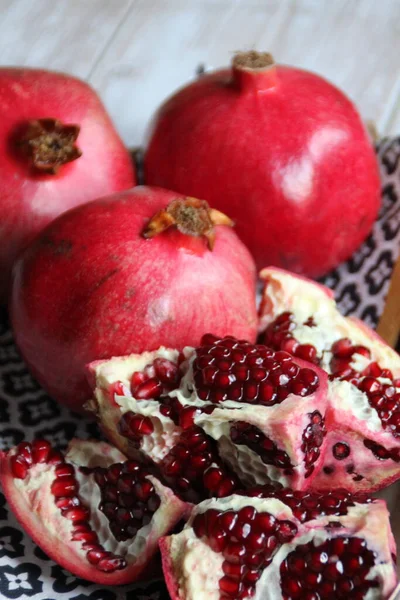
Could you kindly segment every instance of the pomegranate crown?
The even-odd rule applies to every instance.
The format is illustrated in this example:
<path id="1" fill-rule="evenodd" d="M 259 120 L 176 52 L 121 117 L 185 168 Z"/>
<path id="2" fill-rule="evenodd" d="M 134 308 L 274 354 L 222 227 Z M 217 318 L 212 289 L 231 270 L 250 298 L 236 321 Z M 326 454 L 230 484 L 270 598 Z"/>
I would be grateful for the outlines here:
<path id="1" fill-rule="evenodd" d="M 79 125 L 71 124 L 63 124 L 60 120 L 49 118 L 30 120 L 23 131 L 18 137 L 17 142 L 17 146 L 21 153 L 30 160 L 33 167 L 38 171 L 49 174 L 56 174 L 62 165 L 77 159 L 82 155 L 82 152 L 75 144 L 80 131 Z"/>
<path id="2" fill-rule="evenodd" d="M 233 227 L 234 224 L 232 220 L 220 211 L 210 208 L 206 201 L 190 197 L 174 199 L 166 208 L 156 213 L 147 224 L 142 233 L 143 237 L 149 239 L 154 237 L 173 226 L 183 234 L 198 237 L 204 236 L 207 241 L 208 248 L 212 250 L 215 243 L 215 226 L 222 225 Z"/>

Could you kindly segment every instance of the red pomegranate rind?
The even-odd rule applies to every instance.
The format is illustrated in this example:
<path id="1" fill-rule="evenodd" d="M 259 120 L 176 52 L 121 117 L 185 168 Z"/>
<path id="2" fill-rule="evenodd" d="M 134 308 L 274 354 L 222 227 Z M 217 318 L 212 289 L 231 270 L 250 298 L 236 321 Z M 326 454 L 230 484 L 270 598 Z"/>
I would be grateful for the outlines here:
<path id="1" fill-rule="evenodd" d="M 51 449 L 50 444 L 44 442 L 24 443 L 0 457 L 0 481 L 6 497 L 18 520 L 39 546 L 54 560 L 77 576 L 100 584 L 109 585 L 129 583 L 138 579 L 157 550 L 158 539 L 186 515 L 188 507 L 152 476 L 148 475 L 138 464 L 128 460 L 118 450 L 102 442 L 87 442 L 74 440 L 65 456 Z M 115 527 L 120 520 L 127 522 L 128 532 L 115 536 L 111 531 L 117 532 Z M 142 548 L 134 543 L 137 530 L 141 536 L 145 536 L 146 542 Z M 113 498 L 115 505 L 113 515 L 106 515 L 105 502 L 111 507 Z M 124 498 L 129 498 L 129 510 L 125 509 Z M 133 522 L 139 523 L 136 531 L 132 531 Z M 101 529 L 97 532 L 98 523 L 102 523 Z M 90 513 L 97 513 L 93 519 Z"/>
<path id="2" fill-rule="evenodd" d="M 164 574 L 172 600 L 214 600 L 241 599 L 253 597 L 265 600 L 333 600 L 345 598 L 386 600 L 396 585 L 396 572 L 393 558 L 395 546 L 389 523 L 389 516 L 384 502 L 377 500 L 368 503 L 355 498 L 340 514 L 318 515 L 311 521 L 299 521 L 287 506 L 275 498 L 256 498 L 243 495 L 216 500 L 206 501 L 195 507 L 187 524 L 182 532 L 160 540 Z M 259 547 L 268 543 L 269 538 L 274 540 L 273 549 L 267 558 Z M 310 495 L 297 492 L 298 499 L 305 504 L 310 501 Z M 320 495 L 319 502 L 326 505 L 327 497 Z"/>

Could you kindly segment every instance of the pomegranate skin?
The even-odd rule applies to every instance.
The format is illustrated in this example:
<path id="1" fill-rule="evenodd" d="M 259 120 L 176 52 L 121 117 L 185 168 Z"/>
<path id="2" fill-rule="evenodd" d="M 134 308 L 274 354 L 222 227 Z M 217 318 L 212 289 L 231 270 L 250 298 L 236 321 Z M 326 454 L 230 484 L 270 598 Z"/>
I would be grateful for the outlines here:
<path id="1" fill-rule="evenodd" d="M 231 334 L 254 341 L 256 336 L 257 320 L 255 301 L 255 266 L 250 254 L 231 228 L 217 225 L 214 249 L 210 251 L 204 238 L 185 235 L 172 228 L 151 239 L 145 239 L 140 235 L 152 216 L 178 197 L 174 192 L 146 187 L 137 188 L 92 202 L 69 211 L 50 224 L 21 255 L 15 264 L 11 302 L 11 315 L 16 341 L 33 374 L 51 396 L 75 410 L 81 410 L 83 403 L 91 397 L 90 387 L 86 380 L 85 364 L 95 360 L 156 349 L 161 345 L 169 345 L 178 349 L 199 343 L 202 335 L 209 329 L 219 335 Z"/>
<path id="2" fill-rule="evenodd" d="M 0 124 L 1 155 L 0 166 L 0 302 L 5 300 L 9 289 L 10 273 L 13 262 L 20 251 L 40 230 L 61 213 L 70 208 L 96 198 L 132 187 L 136 182 L 132 161 L 95 91 L 83 81 L 61 73 L 25 68 L 0 68 L 0 110 L 2 118 Z M 67 125 L 73 124 L 81 127 L 76 144 L 83 154 L 76 160 L 62 165 L 56 174 L 45 173 L 34 168 L 30 162 L 19 152 L 20 128 L 32 120 L 49 118 L 58 120 Z"/>
<path id="3" fill-rule="evenodd" d="M 378 168 L 373 148 L 355 107 L 343 93 L 324 79 L 312 73 L 288 66 L 273 65 L 263 69 L 236 67 L 207 74 L 176 93 L 160 109 L 151 127 L 144 164 L 145 182 L 150 185 L 159 185 L 205 199 L 216 208 L 227 213 L 235 220 L 238 234 L 251 251 L 259 268 L 274 265 L 311 277 L 321 276 L 350 256 L 370 232 L 380 204 L 380 188 Z"/>

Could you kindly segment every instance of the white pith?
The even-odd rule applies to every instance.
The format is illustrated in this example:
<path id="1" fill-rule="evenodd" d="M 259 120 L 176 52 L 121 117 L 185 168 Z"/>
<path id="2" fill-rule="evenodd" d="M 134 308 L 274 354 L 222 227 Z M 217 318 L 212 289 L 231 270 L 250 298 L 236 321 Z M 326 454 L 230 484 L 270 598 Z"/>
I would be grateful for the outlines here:
<path id="1" fill-rule="evenodd" d="M 313 541 L 317 547 L 329 538 L 352 535 L 366 539 L 369 549 L 378 553 L 382 563 L 372 567 L 366 579 L 378 578 L 382 587 L 377 589 L 370 589 L 365 596 L 365 600 L 378 600 L 389 595 L 393 589 L 396 579 L 395 571 L 391 557 L 394 542 L 389 526 L 388 513 L 383 502 L 379 501 L 370 505 L 357 504 L 349 508 L 346 516 L 328 516 L 300 525 L 293 517 L 291 510 L 278 500 L 270 499 L 247 498 L 234 495 L 228 498 L 208 500 L 202 503 L 195 508 L 188 523 L 182 532 L 169 538 L 171 542 L 170 553 L 173 565 L 173 572 L 177 580 L 180 600 L 219 600 L 218 584 L 223 574 L 222 568 L 223 556 L 211 550 L 206 541 L 199 540 L 191 527 L 195 516 L 212 508 L 223 511 L 231 509 L 236 511 L 245 506 L 252 505 L 260 512 L 268 512 L 279 518 L 294 520 L 299 528 L 296 538 L 290 543 L 281 545 L 271 563 L 264 571 L 256 587 L 255 600 L 283 600 L 280 585 L 280 564 L 298 546 Z M 331 521 L 340 521 L 344 527 L 340 530 L 332 529 L 328 531 L 324 527 Z"/>
<path id="2" fill-rule="evenodd" d="M 392 371 L 395 377 L 400 376 L 400 356 L 369 329 L 356 320 L 342 316 L 337 309 L 335 301 L 323 286 L 278 269 L 268 268 L 260 272 L 260 276 L 266 283 L 262 303 L 263 309 L 260 324 L 260 331 L 264 331 L 267 326 L 280 314 L 285 311 L 293 312 L 295 322 L 299 324 L 291 334 L 301 343 L 309 343 L 314 345 L 320 354 L 324 351 L 322 358 L 321 367 L 330 372 L 330 362 L 332 355 L 330 348 L 335 341 L 344 338 L 349 338 L 353 345 L 363 345 L 371 350 L 371 359 L 366 361 L 359 355 L 355 355 L 351 365 L 357 369 L 375 361 Z M 307 327 L 302 324 L 312 315 L 317 327 Z"/>
<path id="3" fill-rule="evenodd" d="M 382 423 L 377 412 L 369 403 L 367 395 L 352 384 L 347 381 L 334 380 L 329 382 L 328 393 L 330 406 L 338 410 L 348 412 L 349 418 L 353 419 L 353 426 L 358 427 L 354 419 L 362 421 L 364 427 L 372 432 L 379 432 L 383 431 Z"/>

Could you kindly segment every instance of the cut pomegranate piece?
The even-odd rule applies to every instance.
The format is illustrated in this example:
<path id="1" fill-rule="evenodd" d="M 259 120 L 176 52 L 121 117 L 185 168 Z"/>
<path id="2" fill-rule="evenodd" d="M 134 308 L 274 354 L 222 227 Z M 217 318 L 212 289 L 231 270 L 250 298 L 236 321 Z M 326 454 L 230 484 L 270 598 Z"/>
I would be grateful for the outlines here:
<path id="1" fill-rule="evenodd" d="M 157 550 L 159 537 L 169 532 L 181 518 L 185 517 L 189 507 L 175 496 L 172 491 L 135 461 L 129 460 L 116 449 L 103 442 L 72 441 L 65 455 L 52 449 L 46 440 L 37 440 L 31 443 L 24 442 L 8 452 L 0 454 L 0 481 L 7 499 L 17 518 L 38 545 L 54 560 L 77 576 L 95 582 L 106 585 L 129 583 L 137 579 Z"/>
<path id="2" fill-rule="evenodd" d="M 321 369 L 281 351 L 276 352 L 262 345 L 254 345 L 228 337 L 221 339 L 211 336 L 205 336 L 201 347 L 195 350 L 188 375 L 183 380 L 189 388 L 190 375 L 193 371 L 194 392 L 203 402 L 217 405 L 210 415 L 203 411 L 195 418 L 195 422 L 210 436 L 218 442 L 220 455 L 238 475 L 246 486 L 263 483 L 276 482 L 297 489 L 307 489 L 324 457 L 326 432 L 324 419 L 327 402 L 327 376 Z"/>
<path id="3" fill-rule="evenodd" d="M 165 577 L 172 600 L 238 600 L 254 598 L 258 600 L 336 600 L 350 598 L 360 600 L 386 600 L 396 585 L 396 574 L 394 562 L 395 546 L 389 523 L 389 516 L 384 502 L 380 500 L 369 501 L 349 497 L 347 505 L 343 505 L 343 498 L 334 495 L 318 495 L 316 517 L 311 521 L 298 517 L 278 495 L 294 495 L 286 489 L 270 497 L 267 493 L 260 497 L 235 495 L 221 499 L 204 501 L 194 509 L 188 523 L 181 533 L 164 538 L 160 542 Z M 312 495 L 295 492 L 298 506 L 302 505 L 302 512 L 309 510 L 310 500 L 316 499 Z M 340 509 L 323 509 L 335 502 Z"/>
<path id="4" fill-rule="evenodd" d="M 197 501 L 208 497 L 230 495 L 238 486 L 238 481 L 220 461 L 215 442 L 193 423 L 197 412 L 196 406 L 183 406 L 176 396 L 184 372 L 179 367 L 179 352 L 164 348 L 154 352 L 92 363 L 89 368 L 91 384 L 95 384 L 95 400 L 89 404 L 96 414 L 107 437 L 128 456 L 152 466 L 162 480 L 172 487 L 177 494 L 189 501 Z M 143 396 L 144 385 L 149 392 Z"/>
<path id="5" fill-rule="evenodd" d="M 313 480 L 312 485 L 315 489 L 326 490 L 341 486 L 353 491 L 375 491 L 389 484 L 400 477 L 400 357 L 364 324 L 355 319 L 343 317 L 337 309 L 330 290 L 310 281 L 278 269 L 270 268 L 263 270 L 261 276 L 265 282 L 261 311 L 262 340 L 276 351 L 286 350 L 296 357 L 306 355 L 329 374 L 329 394 L 328 407 L 325 417 L 325 427 L 327 431 L 325 463 Z"/>
<path id="6" fill-rule="evenodd" d="M 177 368 L 178 353 L 161 347 L 157 352 L 92 363 L 89 368 L 91 382 L 95 381 L 95 399 L 92 406 L 108 438 L 128 456 L 155 464 L 160 474 L 176 492 L 191 500 L 231 494 L 237 485 L 229 470 L 236 473 L 243 485 L 263 484 L 273 481 L 299 489 L 307 488 L 323 460 L 326 430 L 324 420 L 327 403 L 327 376 L 320 368 L 282 352 L 275 352 L 266 347 L 227 337 L 221 339 L 209 334 L 204 336 L 200 348 L 186 348 L 178 373 L 173 375 L 173 383 L 163 382 L 157 372 L 159 363 L 173 372 Z M 153 397 L 137 398 L 137 390 L 149 382 L 157 381 L 162 387 L 161 391 L 154 385 Z M 115 394 L 116 385 L 123 395 Z M 197 496 L 187 495 L 192 490 Z"/>

